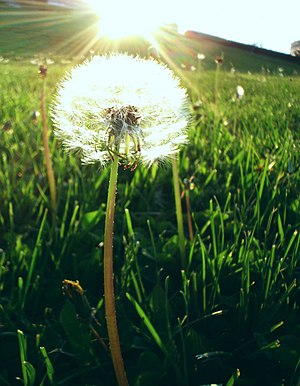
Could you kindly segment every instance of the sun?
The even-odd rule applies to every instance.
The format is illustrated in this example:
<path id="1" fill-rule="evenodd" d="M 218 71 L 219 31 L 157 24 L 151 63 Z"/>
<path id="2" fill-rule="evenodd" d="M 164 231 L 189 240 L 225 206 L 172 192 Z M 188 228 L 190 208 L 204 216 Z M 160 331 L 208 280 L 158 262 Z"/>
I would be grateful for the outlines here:
<path id="1" fill-rule="evenodd" d="M 156 0 L 154 1 L 128 0 L 108 0 L 104 1 L 96 0 L 85 0 L 93 10 L 99 17 L 99 36 L 105 36 L 111 39 L 118 39 L 135 35 L 141 36 L 150 41 L 154 33 L 162 24 L 170 22 L 169 18 L 170 10 L 169 6 L 171 2 L 167 1 L 164 5 L 164 2 Z"/>

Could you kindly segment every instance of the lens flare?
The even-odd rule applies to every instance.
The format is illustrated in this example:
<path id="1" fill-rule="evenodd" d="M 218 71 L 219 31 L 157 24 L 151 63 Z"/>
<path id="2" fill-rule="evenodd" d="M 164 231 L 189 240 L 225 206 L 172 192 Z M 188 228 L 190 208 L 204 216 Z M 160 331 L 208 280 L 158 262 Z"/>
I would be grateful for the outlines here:
<path id="1" fill-rule="evenodd" d="M 160 26 L 165 23 L 171 22 L 170 2 L 168 1 L 165 3 L 156 1 L 148 2 L 143 2 L 139 0 L 129 0 L 125 1 L 115 0 L 101 2 L 97 0 L 85 0 L 93 10 L 99 17 L 99 37 L 105 36 L 111 39 L 118 39 L 126 37 L 139 35 L 150 41 L 153 34 L 157 29 Z"/>

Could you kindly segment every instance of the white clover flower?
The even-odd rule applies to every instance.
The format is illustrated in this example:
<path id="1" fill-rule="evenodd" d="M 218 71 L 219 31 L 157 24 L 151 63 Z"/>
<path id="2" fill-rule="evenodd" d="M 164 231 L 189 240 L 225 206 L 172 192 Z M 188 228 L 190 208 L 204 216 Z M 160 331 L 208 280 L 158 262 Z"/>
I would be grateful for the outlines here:
<path id="1" fill-rule="evenodd" d="M 103 56 L 96 56 L 73 69 L 62 81 L 59 86 L 58 91 L 51 108 L 52 119 L 55 127 L 55 133 L 68 150 L 80 150 L 83 163 L 92 163 L 99 162 L 103 167 L 112 160 L 116 154 L 125 165 L 133 165 L 140 161 L 150 166 L 157 159 L 163 160 L 172 157 L 179 150 L 179 146 L 187 141 L 187 134 L 186 130 L 191 118 L 190 108 L 186 90 L 180 86 L 180 80 L 165 66 L 153 60 L 148 60 L 123 54 L 112 54 Z"/>

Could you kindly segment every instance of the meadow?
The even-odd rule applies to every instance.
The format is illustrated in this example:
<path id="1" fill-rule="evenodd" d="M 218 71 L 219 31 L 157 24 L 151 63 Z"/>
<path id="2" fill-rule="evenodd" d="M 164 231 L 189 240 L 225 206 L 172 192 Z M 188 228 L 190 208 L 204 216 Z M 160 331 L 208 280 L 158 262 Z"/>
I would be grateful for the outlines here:
<path id="1" fill-rule="evenodd" d="M 216 77 L 214 60 L 208 56 L 193 68 L 179 57 L 174 70 L 187 88 L 193 107 L 193 122 L 189 130 L 189 143 L 180 150 L 179 163 L 185 233 L 185 259 L 180 258 L 171 168 L 155 164 L 149 168 L 139 166 L 133 171 L 120 168 L 115 221 L 114 250 L 115 285 L 118 325 L 125 366 L 131 386 L 161 385 L 198 386 L 205 384 L 295 386 L 300 382 L 300 299 L 299 295 L 300 223 L 300 134 L 300 81 L 296 65 L 288 76 L 282 68 L 249 72 L 243 61 L 243 71 L 233 70 L 225 55 Z M 0 385 L 46 385 L 111 386 L 117 384 L 108 350 L 103 291 L 103 237 L 109 169 L 101 169 L 98 164 L 83 166 L 77 154 L 66 154 L 53 135 L 49 113 L 47 117 L 51 153 L 57 188 L 58 206 L 56 218 L 52 216 L 42 140 L 42 118 L 35 111 L 40 111 L 42 82 L 38 74 L 38 58 L 14 58 L 0 62 L 1 116 L 0 147 L 0 343 Z M 48 69 L 46 80 L 46 99 L 48 107 L 60 79 L 75 62 L 59 56 L 43 57 Z M 62 283 L 65 279 L 79 282 L 85 293 L 70 293 Z M 236 88 L 240 84 L 246 93 L 240 101 L 236 97 Z M 189 214 L 192 222 L 193 237 L 188 228 Z"/>

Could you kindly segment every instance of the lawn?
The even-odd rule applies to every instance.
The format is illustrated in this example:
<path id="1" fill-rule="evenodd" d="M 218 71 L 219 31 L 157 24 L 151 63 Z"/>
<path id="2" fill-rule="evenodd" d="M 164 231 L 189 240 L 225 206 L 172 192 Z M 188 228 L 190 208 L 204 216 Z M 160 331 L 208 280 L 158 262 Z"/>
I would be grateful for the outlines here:
<path id="1" fill-rule="evenodd" d="M 115 219 L 114 256 L 116 305 L 121 346 L 130 386 L 166 385 L 199 386 L 203 384 L 297 386 L 300 380 L 300 299 L 299 295 L 300 155 L 300 78 L 294 74 L 298 67 L 279 69 L 270 59 L 264 70 L 254 63 L 230 51 L 236 61 L 233 66 L 229 52 L 182 46 L 182 53 L 173 54 L 164 40 L 164 57 L 187 89 L 193 108 L 193 121 L 189 131 L 189 143 L 181 148 L 178 160 L 185 236 L 185 258 L 180 256 L 171 166 L 155 164 L 149 168 L 139 166 L 134 170 L 120 168 Z M 103 239 L 109 169 L 101 169 L 98 164 L 83 166 L 77 154 L 67 154 L 53 135 L 52 121 L 47 113 L 50 147 L 57 188 L 58 205 L 56 218 L 52 215 L 42 138 L 42 117 L 32 113 L 40 110 L 43 79 L 38 76 L 38 63 L 47 59 L 46 96 L 47 111 L 60 79 L 81 57 L 59 53 L 36 55 L 39 50 L 30 50 L 30 56 L 13 49 L 14 54 L 2 51 L 3 59 L 0 65 L 0 124 L 0 275 L 0 383 L 4 385 L 40 385 L 111 386 L 117 384 L 108 350 L 103 290 Z M 78 281 L 85 292 L 76 297 L 63 280 Z M 224 55 L 224 62 L 216 72 L 215 54 Z M 240 101 L 236 97 L 236 88 L 240 84 L 246 93 Z M 197 52 L 204 52 L 205 60 L 197 62 Z M 188 229 L 189 214 L 192 222 L 193 238 Z"/>

